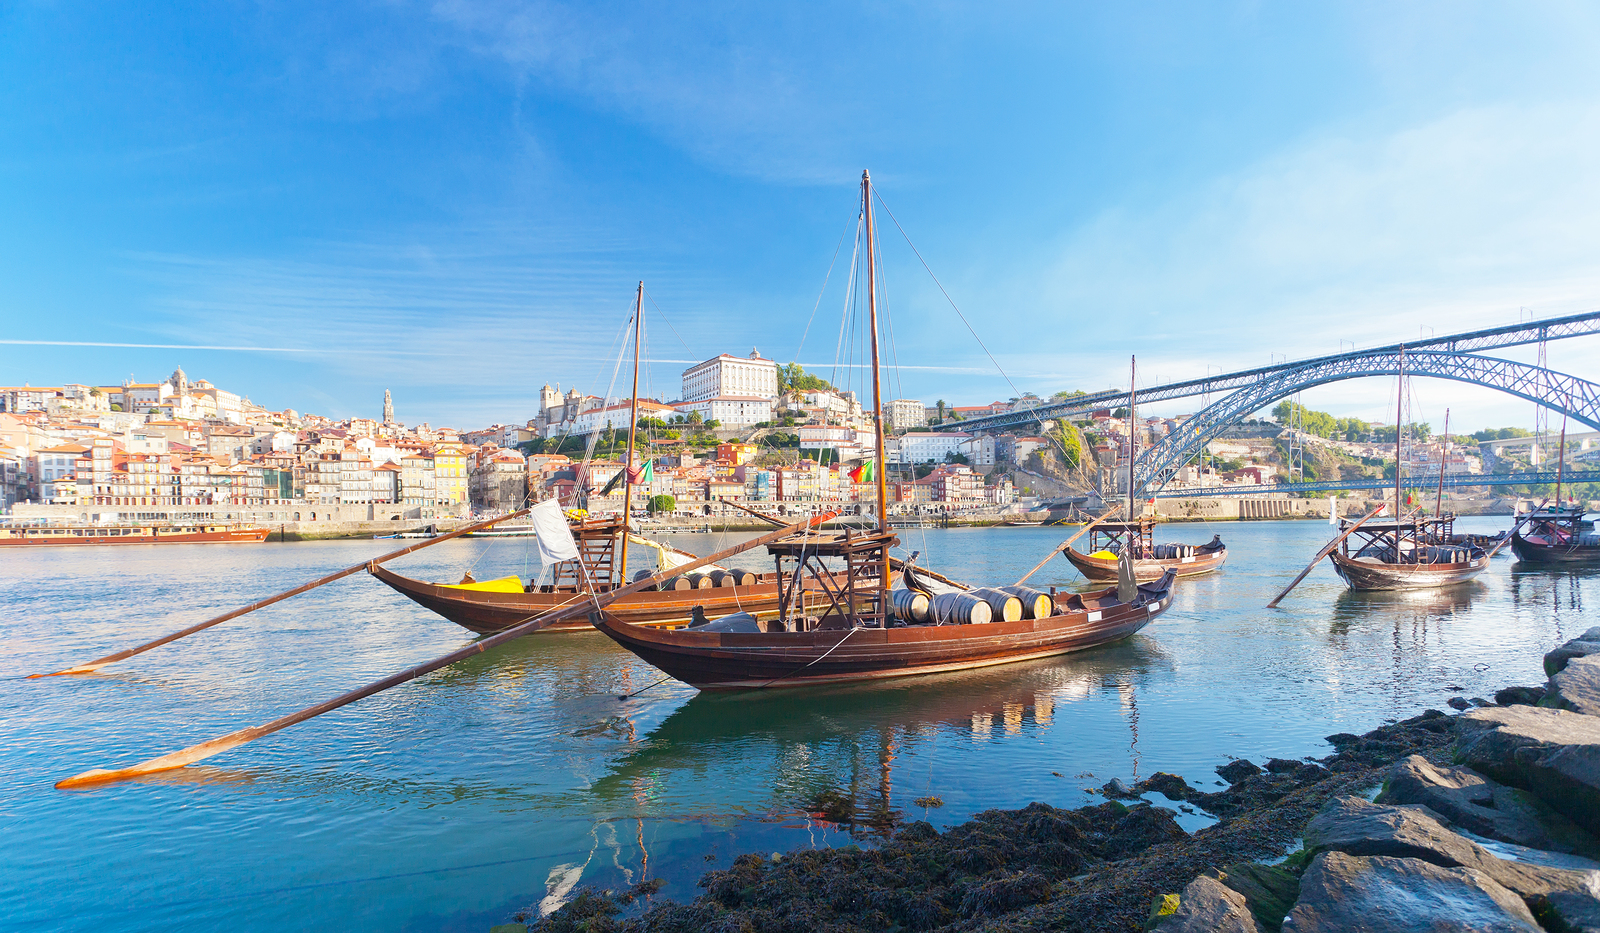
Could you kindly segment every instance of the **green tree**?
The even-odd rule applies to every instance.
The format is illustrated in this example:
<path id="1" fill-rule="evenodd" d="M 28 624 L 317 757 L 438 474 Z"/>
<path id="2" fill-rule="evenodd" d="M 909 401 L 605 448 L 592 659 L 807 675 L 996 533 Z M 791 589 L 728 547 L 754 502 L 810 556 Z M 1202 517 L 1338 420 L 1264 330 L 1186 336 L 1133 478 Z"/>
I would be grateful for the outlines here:
<path id="1" fill-rule="evenodd" d="M 1077 470 L 1083 462 L 1083 445 L 1079 430 L 1067 421 L 1063 420 L 1056 423 L 1057 427 L 1049 435 L 1060 447 L 1066 467 L 1070 470 Z"/>
<path id="2" fill-rule="evenodd" d="M 700 425 L 703 423 L 704 419 L 699 411 L 691 411 L 687 417 L 687 422 L 692 425 Z"/>
<path id="3" fill-rule="evenodd" d="M 675 511 L 676 507 L 675 497 L 665 494 L 660 494 L 651 497 L 647 500 L 646 507 L 647 511 L 652 514 Z"/>
<path id="4" fill-rule="evenodd" d="M 1081 390 L 1064 390 L 1054 393 L 1051 397 L 1051 401 L 1062 401 L 1074 398 L 1086 396 L 1088 393 Z"/>
<path id="5" fill-rule="evenodd" d="M 779 386 L 780 393 L 792 391 L 803 392 L 836 390 L 833 385 L 817 376 L 807 373 L 798 362 L 778 366 Z"/>
<path id="6" fill-rule="evenodd" d="M 667 427 L 667 423 L 662 419 L 648 416 L 640 418 L 637 424 L 638 428 L 645 430 L 663 430 Z"/>
<path id="7" fill-rule="evenodd" d="M 941 423 L 945 420 L 946 414 L 947 404 L 945 400 L 941 399 L 935 404 L 937 405 L 938 419 Z"/>

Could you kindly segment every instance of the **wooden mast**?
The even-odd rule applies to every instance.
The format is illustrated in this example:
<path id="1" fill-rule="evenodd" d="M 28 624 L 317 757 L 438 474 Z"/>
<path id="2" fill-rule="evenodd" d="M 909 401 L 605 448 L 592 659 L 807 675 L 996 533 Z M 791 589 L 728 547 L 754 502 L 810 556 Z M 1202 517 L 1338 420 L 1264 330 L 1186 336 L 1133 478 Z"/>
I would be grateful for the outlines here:
<path id="1" fill-rule="evenodd" d="M 642 315 L 643 284 L 640 280 L 637 290 L 633 340 L 634 350 L 632 389 L 630 404 L 630 422 L 627 449 L 624 464 L 624 496 L 622 522 L 617 548 L 620 568 L 617 579 L 611 581 L 614 586 L 626 585 L 628 580 L 627 567 L 627 537 L 631 514 L 631 499 L 633 459 L 638 421 L 638 383 L 640 356 L 640 339 Z"/>
<path id="2" fill-rule="evenodd" d="M 1557 478 L 1555 490 L 1555 497 L 1556 513 L 1558 521 L 1563 511 L 1563 505 L 1561 497 L 1561 490 L 1564 473 L 1565 439 L 1567 424 L 1567 417 L 1564 410 L 1562 427 L 1560 435 Z M 1573 529 L 1574 539 L 1579 530 L 1577 517 L 1575 518 Z"/>
<path id="3" fill-rule="evenodd" d="M 1136 520 L 1134 505 L 1134 460 L 1137 449 L 1136 381 L 1136 356 L 1130 356 L 1130 394 L 1129 417 L 1127 520 L 1131 523 Z M 1132 540 L 1131 535 L 1127 540 L 1130 547 Z"/>
<path id="4" fill-rule="evenodd" d="M 1448 428 L 1449 424 L 1449 408 L 1446 409 L 1443 437 L 1441 444 L 1441 461 L 1439 467 L 1439 476 L 1436 496 L 1435 519 L 1441 518 L 1442 513 L 1442 491 L 1447 460 L 1449 440 Z"/>
<path id="5" fill-rule="evenodd" d="M 1401 551 L 1402 531 L 1400 523 L 1404 512 L 1402 497 L 1402 465 L 1401 442 L 1403 426 L 1404 380 L 1404 348 L 1402 344 L 1399 349 L 1399 377 L 1397 392 L 1396 460 L 1395 483 L 1396 505 L 1395 512 L 1396 526 L 1395 533 L 1396 555 L 1396 563 L 1404 563 Z"/>
<path id="6" fill-rule="evenodd" d="M 880 533 L 886 535 L 890 532 L 887 516 L 887 484 L 885 470 L 885 442 L 883 422 L 883 409 L 880 394 L 879 350 L 876 305 L 875 262 L 872 193 L 869 173 L 864 169 L 862 179 L 862 191 L 866 246 L 869 317 L 871 337 L 874 421 L 875 431 L 875 473 Z M 878 609 L 886 624 L 888 610 L 891 573 L 889 549 L 886 545 L 882 550 L 882 566 L 880 572 Z"/>

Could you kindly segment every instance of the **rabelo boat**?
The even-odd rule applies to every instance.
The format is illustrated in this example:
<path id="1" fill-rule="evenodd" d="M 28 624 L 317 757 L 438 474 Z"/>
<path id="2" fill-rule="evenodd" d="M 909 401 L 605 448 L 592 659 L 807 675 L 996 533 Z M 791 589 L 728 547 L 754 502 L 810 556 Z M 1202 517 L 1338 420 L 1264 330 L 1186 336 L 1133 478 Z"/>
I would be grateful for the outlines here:
<path id="1" fill-rule="evenodd" d="M 613 640 L 672 677 L 704 690 L 738 690 L 862 681 L 971 669 L 1063 654 L 1127 638 L 1167 609 L 1175 573 L 1169 570 L 1155 584 L 1137 585 L 1127 558 L 1117 587 L 1085 594 L 1043 594 L 1020 587 L 936 593 L 902 563 L 903 588 L 894 588 L 891 549 L 900 543 L 888 524 L 878 336 L 873 195 L 869 176 L 863 172 L 859 243 L 864 244 L 875 430 L 874 458 L 878 527 L 863 531 L 797 533 L 766 545 L 775 565 L 779 610 L 775 618 L 762 620 L 743 612 L 715 619 L 700 613 L 690 626 L 675 630 L 634 625 L 610 609 L 591 612 L 592 623 Z"/>

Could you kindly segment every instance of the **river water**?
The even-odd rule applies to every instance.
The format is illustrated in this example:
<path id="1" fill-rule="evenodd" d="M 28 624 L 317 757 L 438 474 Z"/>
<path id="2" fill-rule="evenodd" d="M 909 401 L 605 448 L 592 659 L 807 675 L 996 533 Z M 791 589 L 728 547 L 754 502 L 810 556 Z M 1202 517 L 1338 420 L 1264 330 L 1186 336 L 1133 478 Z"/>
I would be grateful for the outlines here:
<path id="1" fill-rule="evenodd" d="M 361 574 L 85 677 L 22 680 L 140 642 L 393 548 L 393 541 L 5 550 L 0 559 L 0 930 L 289 929 L 485 930 L 584 885 L 618 888 L 654 877 L 667 882 L 657 897 L 693 898 L 695 878 L 740 853 L 865 841 L 883 819 L 923 819 L 947 827 L 983 809 L 1043 801 L 1070 807 L 1096 801 L 1085 788 L 1165 769 L 1207 786 L 1226 759 L 1326 755 L 1326 734 L 1358 731 L 1511 684 L 1540 682 L 1542 653 L 1596 623 L 1600 575 L 1528 570 L 1501 556 L 1479 581 L 1438 594 L 1351 595 L 1324 562 L 1277 611 L 1261 608 L 1330 536 L 1321 522 L 1163 526 L 1157 539 L 1201 543 L 1220 532 L 1231 548 L 1222 573 L 1179 584 L 1170 611 L 1126 642 L 1049 661 L 855 687 L 711 697 L 671 681 L 624 702 L 617 698 L 661 676 L 598 634 L 533 636 L 182 771 L 88 790 L 55 791 L 53 782 L 91 768 L 125 765 L 273 718 L 465 644 L 470 635 Z M 953 577 L 986 583 L 1014 580 L 1072 528 L 904 530 L 904 547 Z M 440 581 L 538 571 L 528 541 L 483 539 L 447 542 L 392 564 L 405 575 Z M 703 554 L 745 535 L 674 535 L 676 545 Z M 1065 586 L 1083 583 L 1059 557 L 1030 582 Z M 1464 519 L 1461 530 L 1496 531 L 1507 519 Z"/>

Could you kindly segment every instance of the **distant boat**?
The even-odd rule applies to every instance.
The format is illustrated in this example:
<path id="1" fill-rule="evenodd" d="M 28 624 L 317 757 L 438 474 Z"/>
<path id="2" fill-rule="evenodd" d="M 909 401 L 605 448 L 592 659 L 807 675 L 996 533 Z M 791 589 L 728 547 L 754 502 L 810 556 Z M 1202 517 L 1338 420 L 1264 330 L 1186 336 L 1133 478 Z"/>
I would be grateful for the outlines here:
<path id="1" fill-rule="evenodd" d="M 1204 545 L 1172 544 L 1154 544 L 1153 539 L 1154 520 L 1145 518 L 1135 522 L 1107 522 L 1091 528 L 1087 552 L 1081 552 L 1070 546 L 1064 556 L 1091 581 L 1105 582 L 1117 579 L 1119 559 L 1124 549 L 1131 547 L 1135 579 L 1141 582 L 1154 581 L 1170 568 L 1178 577 L 1198 576 L 1218 571 L 1227 560 L 1227 548 L 1218 535 Z"/>
<path id="2" fill-rule="evenodd" d="M 156 525 L 146 526 L 124 525 L 20 525 L 0 526 L 0 546 L 34 546 L 172 544 L 207 543 L 259 543 L 265 541 L 272 529 L 268 527 L 196 524 L 192 525 Z"/>
<path id="3" fill-rule="evenodd" d="M 1179 577 L 1197 576 L 1218 571 L 1227 560 L 1227 549 L 1219 534 L 1203 546 L 1175 543 L 1156 545 L 1153 540 L 1154 518 L 1131 519 L 1136 514 L 1134 464 L 1138 449 L 1137 431 L 1130 428 L 1127 445 L 1128 491 L 1125 513 L 1131 520 L 1119 522 L 1104 522 L 1091 529 L 1087 552 L 1081 552 L 1069 546 L 1064 554 L 1072 564 L 1091 581 L 1106 582 L 1117 579 L 1120 559 L 1126 554 L 1131 556 L 1134 578 L 1142 583 L 1156 580 L 1169 570 Z M 1130 385 L 1129 426 L 1137 425 L 1135 364 L 1130 360 Z"/>
<path id="4" fill-rule="evenodd" d="M 1341 579 L 1353 590 L 1409 590 L 1445 587 L 1466 582 L 1481 573 L 1489 564 L 1489 553 L 1474 544 L 1454 544 L 1453 514 L 1434 518 L 1401 518 L 1385 523 L 1341 521 L 1341 528 L 1346 530 L 1337 548 L 1327 553 Z M 1399 382 L 1395 450 L 1395 513 L 1402 514 L 1404 409 L 1405 391 L 1404 348 L 1399 351 Z M 1442 498 L 1443 469 L 1441 465 L 1439 494 Z"/>

